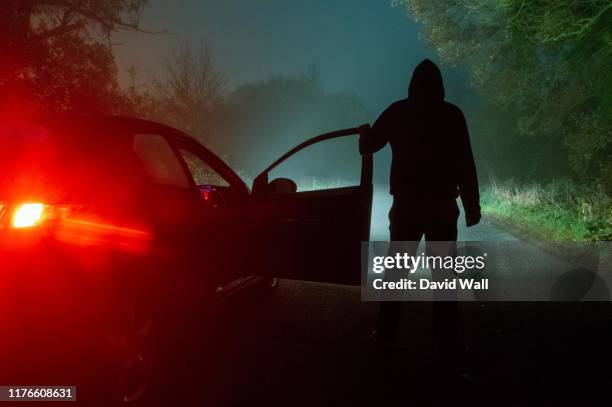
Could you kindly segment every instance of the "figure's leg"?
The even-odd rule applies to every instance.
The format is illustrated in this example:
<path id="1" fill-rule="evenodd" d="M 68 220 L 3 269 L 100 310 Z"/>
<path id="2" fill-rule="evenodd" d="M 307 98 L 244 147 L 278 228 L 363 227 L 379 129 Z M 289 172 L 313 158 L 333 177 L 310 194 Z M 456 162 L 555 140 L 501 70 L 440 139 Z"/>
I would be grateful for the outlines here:
<path id="1" fill-rule="evenodd" d="M 423 226 L 411 220 L 419 218 L 418 214 L 415 214 L 413 209 L 401 206 L 394 203 L 389 213 L 391 243 L 389 247 L 388 255 L 394 255 L 399 248 L 393 243 L 402 241 L 411 242 L 416 242 L 420 241 L 423 235 Z M 400 323 L 404 304 L 400 301 L 381 301 L 380 311 L 377 323 L 377 335 L 382 341 L 391 342 L 395 339 Z M 391 273 L 385 273 L 385 279 L 388 280 L 394 279 Z M 415 243 L 413 251 L 415 253 L 419 243 Z M 412 250 L 411 246 L 408 250 Z"/>
<path id="2" fill-rule="evenodd" d="M 456 346 L 458 335 L 458 307 L 456 291 L 442 291 L 435 294 L 432 306 L 434 335 L 439 347 L 442 352 L 453 352 Z M 457 220 L 459 212 L 455 202 L 427 225 L 425 234 L 429 255 L 454 255 L 456 249 L 457 229 Z M 437 270 L 432 270 L 432 279 L 439 282 L 447 280 L 452 281 L 455 277 L 453 270 Z"/>

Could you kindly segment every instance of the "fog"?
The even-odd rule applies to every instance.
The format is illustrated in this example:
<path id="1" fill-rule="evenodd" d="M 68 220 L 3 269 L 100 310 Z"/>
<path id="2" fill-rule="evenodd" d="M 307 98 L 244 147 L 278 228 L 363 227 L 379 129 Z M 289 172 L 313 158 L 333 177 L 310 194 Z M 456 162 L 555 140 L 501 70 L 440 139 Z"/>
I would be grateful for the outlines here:
<path id="1" fill-rule="evenodd" d="M 127 68 L 132 64 L 138 65 L 140 82 L 145 82 L 160 75 L 169 50 L 186 39 L 196 42 L 205 41 L 212 50 L 215 65 L 224 77 L 228 99 L 240 100 L 240 113 L 232 116 L 233 126 L 223 125 L 217 134 L 203 141 L 249 174 L 255 173 L 276 157 L 306 138 L 324 132 L 371 122 L 393 101 L 405 97 L 412 69 L 424 58 L 437 59 L 434 51 L 427 49 L 419 37 L 420 28 L 406 13 L 404 7 L 392 7 L 390 2 L 354 1 L 350 0 L 299 2 L 278 1 L 256 2 L 233 0 L 222 3 L 209 1 L 184 1 L 181 7 L 154 0 L 141 17 L 141 24 L 145 29 L 166 30 L 166 34 L 115 33 L 115 54 L 121 81 L 124 87 L 128 81 Z M 277 95 L 282 91 L 264 82 L 284 77 L 295 78 L 313 68 L 318 71 L 318 82 L 312 91 L 326 93 L 326 107 L 312 93 L 304 95 L 287 85 L 284 95 Z M 444 67 L 448 99 L 464 107 L 471 104 L 476 96 L 469 88 L 465 74 L 460 68 Z M 390 153 L 387 148 L 376 156 L 376 184 L 386 184 Z M 259 100 L 244 90 L 249 87 L 259 87 Z M 254 105 L 263 101 L 269 105 L 249 109 L 249 104 Z"/>

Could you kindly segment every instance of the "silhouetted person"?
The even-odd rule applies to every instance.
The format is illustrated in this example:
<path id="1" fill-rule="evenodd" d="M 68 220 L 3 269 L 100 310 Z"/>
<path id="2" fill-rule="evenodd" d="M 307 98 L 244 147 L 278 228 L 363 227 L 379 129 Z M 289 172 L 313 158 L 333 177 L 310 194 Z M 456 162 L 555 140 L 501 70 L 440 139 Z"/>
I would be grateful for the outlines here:
<path id="1" fill-rule="evenodd" d="M 427 58 L 415 68 L 409 87 L 408 98 L 395 102 L 382 113 L 369 131 L 362 132 L 360 143 L 361 155 L 373 154 L 389 143 L 392 150 L 392 162 L 390 178 L 390 192 L 393 196 L 393 204 L 389 214 L 390 224 L 390 236 L 392 241 L 420 241 L 423 235 L 427 241 L 457 241 L 457 221 L 459 214 L 456 198 L 461 197 L 468 227 L 479 223 L 481 217 L 477 176 L 466 123 L 462 111 L 454 105 L 444 101 L 445 94 L 442 77 L 439 68 Z M 457 339 L 457 301 L 433 302 L 434 333 L 442 352 L 453 352 Z M 398 328 L 402 311 L 402 302 L 382 302 L 376 334 L 377 338 L 387 344 L 392 343 Z"/>

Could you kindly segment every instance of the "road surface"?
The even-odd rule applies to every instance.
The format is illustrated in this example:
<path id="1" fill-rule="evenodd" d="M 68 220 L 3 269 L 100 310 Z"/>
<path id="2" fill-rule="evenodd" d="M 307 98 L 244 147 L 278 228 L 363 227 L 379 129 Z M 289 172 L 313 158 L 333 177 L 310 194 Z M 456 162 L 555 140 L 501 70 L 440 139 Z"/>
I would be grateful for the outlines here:
<path id="1" fill-rule="evenodd" d="M 609 304 L 519 303 L 460 303 L 460 337 L 469 350 L 453 364 L 440 357 L 434 343 L 431 327 L 431 303 L 406 303 L 398 349 L 389 356 L 368 338 L 377 314 L 378 304 L 360 302 L 360 288 L 282 280 L 275 295 L 254 301 L 255 292 L 228 306 L 214 319 L 201 326 L 200 334 L 181 347 L 187 355 L 164 362 L 168 365 L 157 385 L 158 398 L 166 404 L 180 398 L 176 393 L 189 394 L 189 404 L 205 406 L 225 405 L 306 406 L 401 405 L 532 405 L 545 400 L 576 401 L 586 405 L 607 393 L 610 386 L 611 337 Z M 486 221 L 474 229 L 460 231 L 460 239 L 517 239 Z"/>

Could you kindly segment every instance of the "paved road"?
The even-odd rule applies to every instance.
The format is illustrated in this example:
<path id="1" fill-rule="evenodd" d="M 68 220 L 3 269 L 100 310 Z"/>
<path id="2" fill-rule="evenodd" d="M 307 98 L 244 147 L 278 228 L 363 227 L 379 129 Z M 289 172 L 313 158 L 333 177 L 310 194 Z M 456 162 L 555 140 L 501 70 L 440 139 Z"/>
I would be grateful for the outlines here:
<path id="1" fill-rule="evenodd" d="M 607 396 L 609 386 L 612 336 L 608 304 L 518 303 L 460 303 L 460 337 L 470 350 L 453 365 L 438 355 L 431 332 L 431 303 L 406 303 L 400 340 L 401 348 L 389 356 L 367 339 L 377 314 L 377 304 L 361 302 L 359 288 L 291 281 L 282 281 L 275 295 L 256 300 L 257 294 L 253 293 L 227 308 L 214 320 L 207 323 L 189 345 L 182 345 L 189 355 L 169 363 L 169 374 L 161 379 L 159 391 L 166 404 L 175 399 L 175 392 L 190 386 L 193 405 L 337 406 L 370 405 L 539 405 L 533 400 L 575 400 L 586 406 L 598 396 Z M 460 231 L 460 238 L 467 240 L 496 239 L 516 239 L 487 221 L 476 228 Z"/>

